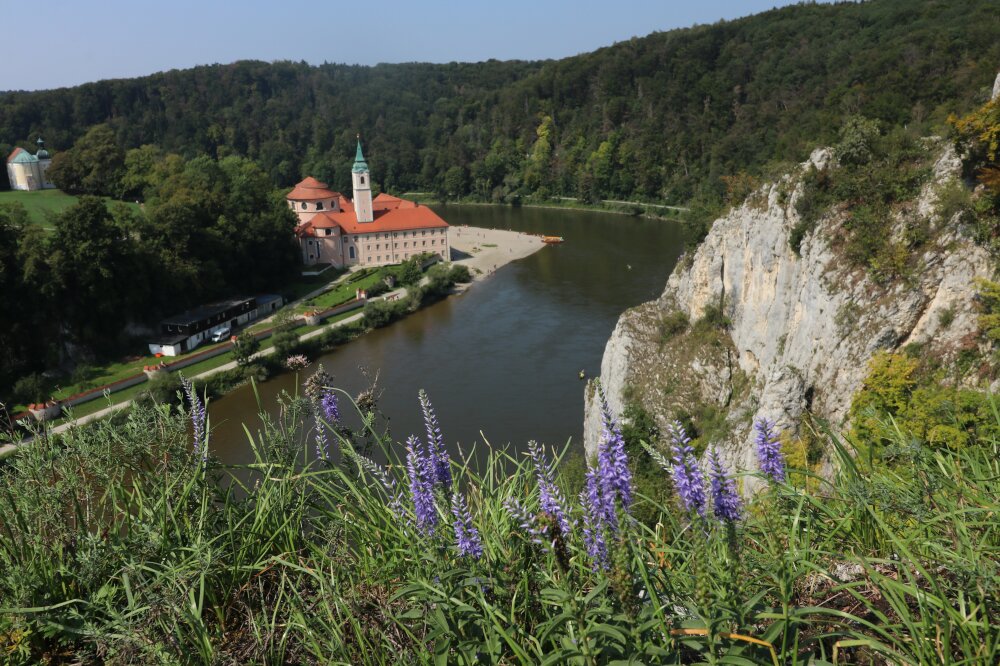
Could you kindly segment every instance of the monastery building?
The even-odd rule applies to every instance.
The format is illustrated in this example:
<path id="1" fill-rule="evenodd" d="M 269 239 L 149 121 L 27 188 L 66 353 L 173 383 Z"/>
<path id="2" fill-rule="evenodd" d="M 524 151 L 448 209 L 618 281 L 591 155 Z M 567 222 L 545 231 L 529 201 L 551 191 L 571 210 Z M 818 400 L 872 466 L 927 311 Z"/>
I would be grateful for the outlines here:
<path id="1" fill-rule="evenodd" d="M 353 201 L 312 177 L 304 178 L 285 198 L 300 220 L 296 230 L 305 264 L 330 263 L 337 267 L 354 266 L 376 266 L 400 263 L 422 253 L 438 254 L 443 260 L 450 260 L 449 225 L 428 207 L 383 193 L 372 199 L 370 173 L 359 141 L 352 171 Z"/>
<path id="2" fill-rule="evenodd" d="M 6 163 L 8 177 L 11 189 L 29 191 L 56 187 L 48 180 L 46 172 L 51 164 L 51 159 L 42 139 L 37 139 L 38 150 L 35 155 L 19 147 L 15 148 L 8 157 Z"/>

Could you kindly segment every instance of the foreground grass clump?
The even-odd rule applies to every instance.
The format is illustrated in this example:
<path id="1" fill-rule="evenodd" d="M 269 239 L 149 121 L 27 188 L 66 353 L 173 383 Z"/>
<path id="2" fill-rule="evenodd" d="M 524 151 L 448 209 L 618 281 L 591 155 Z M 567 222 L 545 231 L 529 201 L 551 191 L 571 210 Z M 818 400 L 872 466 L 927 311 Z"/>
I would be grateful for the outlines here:
<path id="1" fill-rule="evenodd" d="M 906 460 L 905 469 L 853 460 L 835 439 L 841 471 L 811 494 L 790 486 L 773 423 L 758 423 L 757 450 L 763 472 L 741 474 L 759 488 L 748 503 L 736 496 L 736 482 L 713 447 L 700 462 L 679 423 L 668 431 L 669 451 L 649 447 L 677 498 L 667 507 L 636 494 L 620 428 L 605 409 L 605 436 L 579 496 L 570 496 L 551 450 L 531 442 L 526 455 L 494 450 L 452 459 L 427 396 L 419 396 L 428 432 L 396 444 L 379 431 L 375 391 L 360 395 L 361 428 L 347 426 L 347 402 L 320 372 L 305 383 L 305 396 L 283 398 L 281 416 L 247 435 L 257 460 L 244 467 L 225 466 L 207 455 L 211 434 L 197 392 L 186 386 L 187 415 L 164 406 L 134 410 L 124 422 L 71 431 L 61 442 L 43 436 L 0 470 L 0 654 L 9 663 L 331 663 L 570 664 L 996 663 L 1000 653 L 1000 540 L 995 525 L 1000 503 L 1000 444 L 975 440 L 960 450 L 934 449 L 898 431 L 887 445 Z"/>

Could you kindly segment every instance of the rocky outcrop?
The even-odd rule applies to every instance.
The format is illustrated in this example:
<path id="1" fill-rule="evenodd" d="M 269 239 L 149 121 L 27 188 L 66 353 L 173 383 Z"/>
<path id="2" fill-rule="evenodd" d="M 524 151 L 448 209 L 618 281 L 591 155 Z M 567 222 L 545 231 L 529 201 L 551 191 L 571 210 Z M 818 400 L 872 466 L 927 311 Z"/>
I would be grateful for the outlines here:
<path id="1" fill-rule="evenodd" d="M 938 219 L 935 203 L 940 183 L 959 176 L 961 163 L 951 148 L 942 147 L 931 180 L 898 216 L 895 234 L 902 234 L 917 215 L 928 221 L 931 240 L 922 246 L 914 268 L 905 277 L 883 284 L 843 260 L 838 241 L 845 215 L 831 212 L 802 241 L 798 255 L 790 246 L 788 237 L 799 221 L 795 203 L 802 191 L 800 176 L 810 164 L 821 166 L 832 158 L 828 150 L 817 150 L 798 171 L 756 192 L 741 206 L 715 221 L 704 243 L 677 265 L 660 299 L 624 312 L 608 342 L 602 364 L 601 379 L 612 409 L 619 414 L 629 399 L 639 401 L 663 427 L 679 413 L 701 414 L 704 419 L 725 420 L 717 435 L 723 454 L 739 468 L 753 468 L 752 419 L 765 416 L 794 431 L 806 409 L 836 426 L 844 425 L 853 395 L 862 384 L 869 359 L 877 352 L 917 344 L 946 363 L 975 342 L 976 318 L 971 306 L 975 277 L 990 277 L 990 262 L 986 252 L 964 236 L 955 221 Z M 599 407 L 588 387 L 584 442 L 592 452 L 601 433 Z M 723 327 L 701 322 L 677 334 L 677 321 L 697 322 L 707 314 L 728 319 Z"/>

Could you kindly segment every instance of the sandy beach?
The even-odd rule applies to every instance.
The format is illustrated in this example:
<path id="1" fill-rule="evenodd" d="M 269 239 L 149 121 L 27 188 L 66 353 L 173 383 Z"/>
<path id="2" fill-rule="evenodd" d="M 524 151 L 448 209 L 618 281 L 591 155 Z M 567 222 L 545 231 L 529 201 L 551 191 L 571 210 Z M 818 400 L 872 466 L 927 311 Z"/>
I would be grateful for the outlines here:
<path id="1" fill-rule="evenodd" d="M 451 246 L 453 262 L 468 266 L 476 280 L 481 280 L 512 261 L 523 258 L 542 249 L 545 245 L 539 236 L 514 231 L 462 226 L 452 226 L 449 231 L 449 241 Z"/>

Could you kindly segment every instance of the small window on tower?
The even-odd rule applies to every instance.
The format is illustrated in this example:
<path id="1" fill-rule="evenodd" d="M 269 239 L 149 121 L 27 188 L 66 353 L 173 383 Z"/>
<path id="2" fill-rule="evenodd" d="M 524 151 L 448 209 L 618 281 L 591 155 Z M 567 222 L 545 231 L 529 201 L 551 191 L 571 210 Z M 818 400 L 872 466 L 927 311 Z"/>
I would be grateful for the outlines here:
<path id="1" fill-rule="evenodd" d="M 362 175 L 360 177 L 360 184 L 365 184 L 365 177 L 366 176 Z"/>

